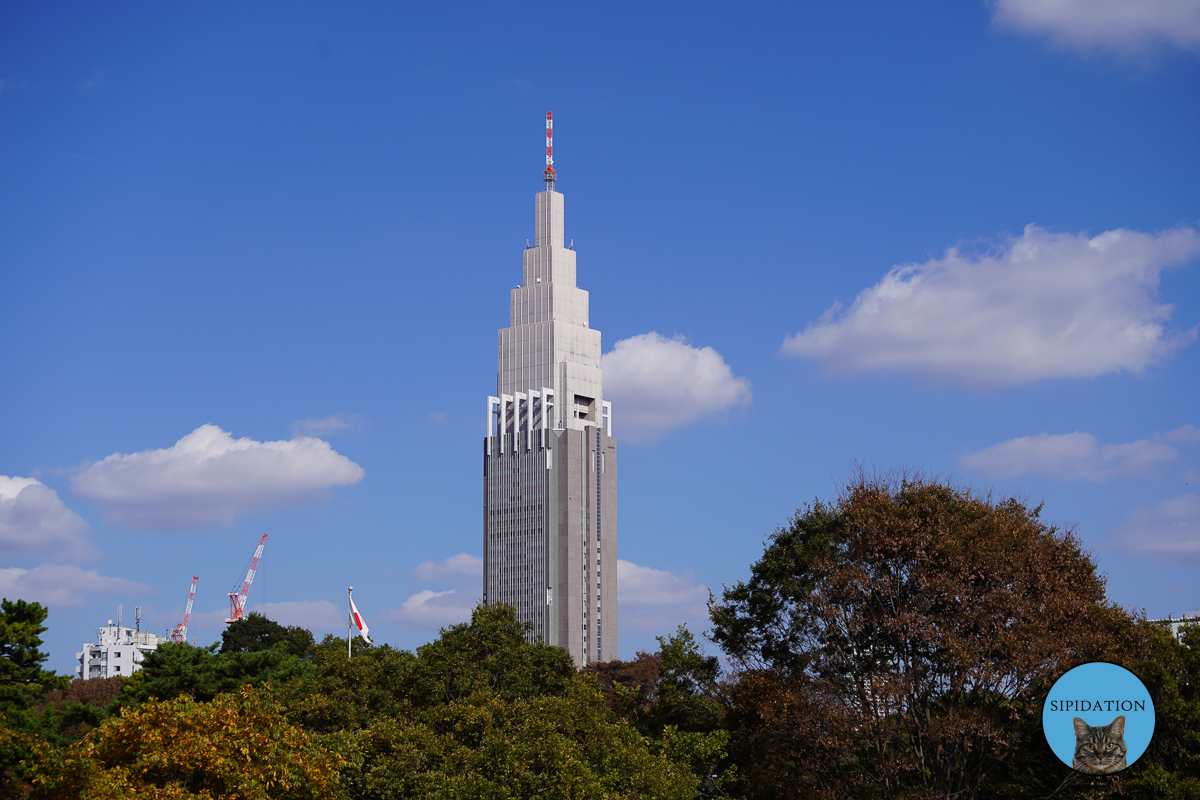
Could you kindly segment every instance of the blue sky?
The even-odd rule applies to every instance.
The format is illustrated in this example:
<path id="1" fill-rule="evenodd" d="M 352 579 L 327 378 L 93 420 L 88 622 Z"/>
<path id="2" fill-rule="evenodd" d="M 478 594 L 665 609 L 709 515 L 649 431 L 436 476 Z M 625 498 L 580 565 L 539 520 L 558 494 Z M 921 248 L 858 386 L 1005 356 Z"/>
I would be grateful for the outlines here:
<path id="1" fill-rule="evenodd" d="M 200 575 L 192 634 L 202 644 L 218 639 L 227 598 L 263 532 L 270 535 L 249 605 L 320 634 L 341 629 L 348 583 L 378 640 L 413 648 L 465 614 L 479 593 L 480 451 L 486 395 L 495 392 L 496 330 L 505 326 L 541 176 L 543 114 L 555 111 L 556 162 L 593 327 L 602 331 L 620 460 L 621 655 L 628 658 L 682 621 L 703 630 L 703 598 L 745 575 L 771 531 L 811 498 L 833 498 L 854 466 L 920 469 L 1044 505 L 1045 519 L 1076 528 L 1108 577 L 1111 599 L 1160 616 L 1200 607 L 1200 342 L 1200 2 L 998 2 L 549 6 L 542 4 L 223 4 L 189 7 L 11 2 L 0 8 L 0 541 L 0 593 L 48 603 L 50 666 L 63 672 L 119 602 L 159 633 L 179 621 L 191 575 Z"/>

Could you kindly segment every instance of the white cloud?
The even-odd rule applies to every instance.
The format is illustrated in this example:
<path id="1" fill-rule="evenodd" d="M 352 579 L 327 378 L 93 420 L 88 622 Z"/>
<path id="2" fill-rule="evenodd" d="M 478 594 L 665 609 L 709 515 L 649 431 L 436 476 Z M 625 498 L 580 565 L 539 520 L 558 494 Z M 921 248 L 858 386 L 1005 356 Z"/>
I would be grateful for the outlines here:
<path id="1" fill-rule="evenodd" d="M 666 571 L 642 566 L 618 558 L 618 599 L 619 625 L 624 631 L 660 634 L 672 633 L 679 624 L 688 624 L 692 630 L 700 630 L 708 626 L 708 588 Z"/>
<path id="2" fill-rule="evenodd" d="M 1166 43 L 1183 48 L 1194 48 L 1200 45 L 1200 0 L 995 0 L 993 24 L 1031 34 L 1048 36 L 1057 43 L 1082 49 L 1103 47 L 1126 53 L 1142 50 L 1154 44 Z"/>
<path id="3" fill-rule="evenodd" d="M 477 579 L 481 578 L 483 562 L 482 558 L 464 552 L 448 558 L 441 562 L 436 562 L 429 560 L 422 562 L 413 572 L 413 580 L 420 582 L 430 582 L 458 578 L 468 578 Z"/>
<path id="4" fill-rule="evenodd" d="M 878 284 L 861 292 L 847 310 L 836 304 L 818 320 L 783 341 L 783 354 L 817 359 L 830 374 L 848 374 L 877 369 L 904 371 L 939 380 L 953 380 L 980 387 L 1022 383 L 1048 378 L 1091 377 L 1122 370 L 1138 373 L 1196 338 L 1196 329 L 1181 333 L 1164 328 L 1174 307 L 1157 302 L 1159 279 L 1164 268 L 1182 264 L 1200 253 L 1200 236 L 1195 229 L 1183 228 L 1152 235 L 1118 228 L 1095 236 L 1054 233 L 1030 224 L 995 255 L 967 256 L 952 247 L 943 257 L 922 264 L 895 266 Z"/>
<path id="5" fill-rule="evenodd" d="M 142 594 L 152 591 L 151 587 L 129 580 L 101 575 L 96 570 L 86 570 L 73 565 L 44 564 L 33 569 L 11 568 L 0 568 L 0 596 L 14 599 L 18 598 L 38 602 L 51 607 L 76 606 L 84 604 L 84 599 L 77 593 Z"/>
<path id="6" fill-rule="evenodd" d="M 1164 441 L 1174 443 L 1184 443 L 1189 444 L 1200 443 L 1200 429 L 1192 425 L 1185 425 L 1157 437 Z"/>
<path id="7" fill-rule="evenodd" d="M 399 609 L 392 609 L 383 613 L 383 619 L 396 622 L 407 628 L 426 630 L 437 630 L 446 626 L 469 621 L 473 610 L 479 601 L 466 593 L 454 589 L 438 592 L 426 589 L 408 597 Z"/>
<path id="8" fill-rule="evenodd" d="M 73 492 L 99 505 L 108 523 L 129 528 L 166 530 L 197 529 L 231 524 L 235 514 L 302 504 L 327 495 L 332 487 L 353 484 L 363 477 L 363 469 L 318 438 L 302 437 L 286 441 L 259 442 L 248 438 L 236 439 L 216 426 L 207 423 L 168 448 L 112 455 L 85 468 L 72 479 Z"/>
<path id="9" fill-rule="evenodd" d="M 293 435 L 302 436 L 322 436 L 348 432 L 352 433 L 361 432 L 365 426 L 365 421 L 359 416 L 339 413 L 322 418 L 307 418 L 294 421 L 291 426 Z"/>
<path id="10" fill-rule="evenodd" d="M 1135 509 L 1118 528 L 1113 543 L 1122 549 L 1132 553 L 1173 561 L 1200 564 L 1200 495 L 1185 494 L 1161 502 L 1153 507 Z"/>
<path id="11" fill-rule="evenodd" d="M 1105 480 L 1113 477 L 1147 475 L 1157 467 L 1178 460 L 1179 452 L 1163 440 L 1181 441 L 1182 428 L 1169 434 L 1122 444 L 1099 445 L 1096 438 L 1090 433 L 1042 434 L 1014 438 L 963 456 L 959 461 L 962 467 L 990 478 L 1001 479 L 1024 475 L 1046 475 L 1066 479 Z"/>
<path id="12" fill-rule="evenodd" d="M 670 431 L 748 404 L 751 399 L 750 383 L 744 378 L 736 377 L 719 353 L 711 347 L 695 348 L 680 336 L 668 339 L 652 331 L 620 341 L 602 359 L 606 398 L 614 403 L 614 435 L 633 441 L 653 439 Z"/>
<path id="13" fill-rule="evenodd" d="M 91 527 L 79 516 L 65 506 L 55 491 L 33 478 L 0 476 L 0 557 L 35 556 L 51 557 L 67 561 L 83 561 L 95 556 L 95 551 L 87 538 Z"/>

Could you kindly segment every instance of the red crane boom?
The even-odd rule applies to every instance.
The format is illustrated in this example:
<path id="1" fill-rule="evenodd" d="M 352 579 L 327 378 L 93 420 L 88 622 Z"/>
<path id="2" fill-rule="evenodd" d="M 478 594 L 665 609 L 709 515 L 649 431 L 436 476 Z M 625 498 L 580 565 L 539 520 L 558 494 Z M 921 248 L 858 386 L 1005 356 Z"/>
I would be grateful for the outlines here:
<path id="1" fill-rule="evenodd" d="M 230 604 L 230 617 L 224 622 L 228 624 L 242 619 L 246 600 L 251 588 L 256 572 L 257 566 L 261 557 L 268 534 L 263 534 L 247 571 L 245 579 L 239 592 L 235 584 L 234 591 L 229 592 Z"/>
<path id="2" fill-rule="evenodd" d="M 199 576 L 193 576 L 192 579 L 184 616 L 182 622 L 174 626 L 169 637 L 171 642 L 182 643 L 186 643 L 187 637 L 187 633 L 196 590 L 196 583 Z"/>

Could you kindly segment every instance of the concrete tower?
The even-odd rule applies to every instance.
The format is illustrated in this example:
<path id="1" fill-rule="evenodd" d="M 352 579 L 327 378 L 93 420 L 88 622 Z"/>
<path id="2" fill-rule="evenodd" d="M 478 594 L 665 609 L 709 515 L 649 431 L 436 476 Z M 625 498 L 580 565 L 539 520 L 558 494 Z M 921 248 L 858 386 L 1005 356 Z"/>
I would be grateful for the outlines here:
<path id="1" fill-rule="evenodd" d="M 484 602 L 513 604 L 521 620 L 533 623 L 530 637 L 567 648 L 578 665 L 617 658 L 616 442 L 612 435 L 612 405 L 603 400 L 600 332 L 588 327 L 588 293 L 576 286 L 576 252 L 564 243 L 564 196 L 554 190 L 551 116 L 547 114 L 547 189 L 535 195 L 535 244 L 524 249 L 522 285 L 510 292 L 510 327 L 499 330 L 497 393 L 487 398 L 487 434 L 484 444 Z"/>

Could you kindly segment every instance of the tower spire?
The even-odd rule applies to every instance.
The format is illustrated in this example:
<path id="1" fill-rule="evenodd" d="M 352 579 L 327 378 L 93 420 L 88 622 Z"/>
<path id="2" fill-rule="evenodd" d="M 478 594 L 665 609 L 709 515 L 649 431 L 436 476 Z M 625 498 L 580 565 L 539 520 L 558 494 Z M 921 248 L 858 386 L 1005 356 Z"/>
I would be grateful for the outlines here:
<path id="1" fill-rule="evenodd" d="M 546 183 L 548 189 L 553 190 L 556 179 L 556 175 L 553 163 L 553 128 L 552 111 L 548 111 L 546 115 L 546 168 L 543 174 L 543 178 Z"/>

